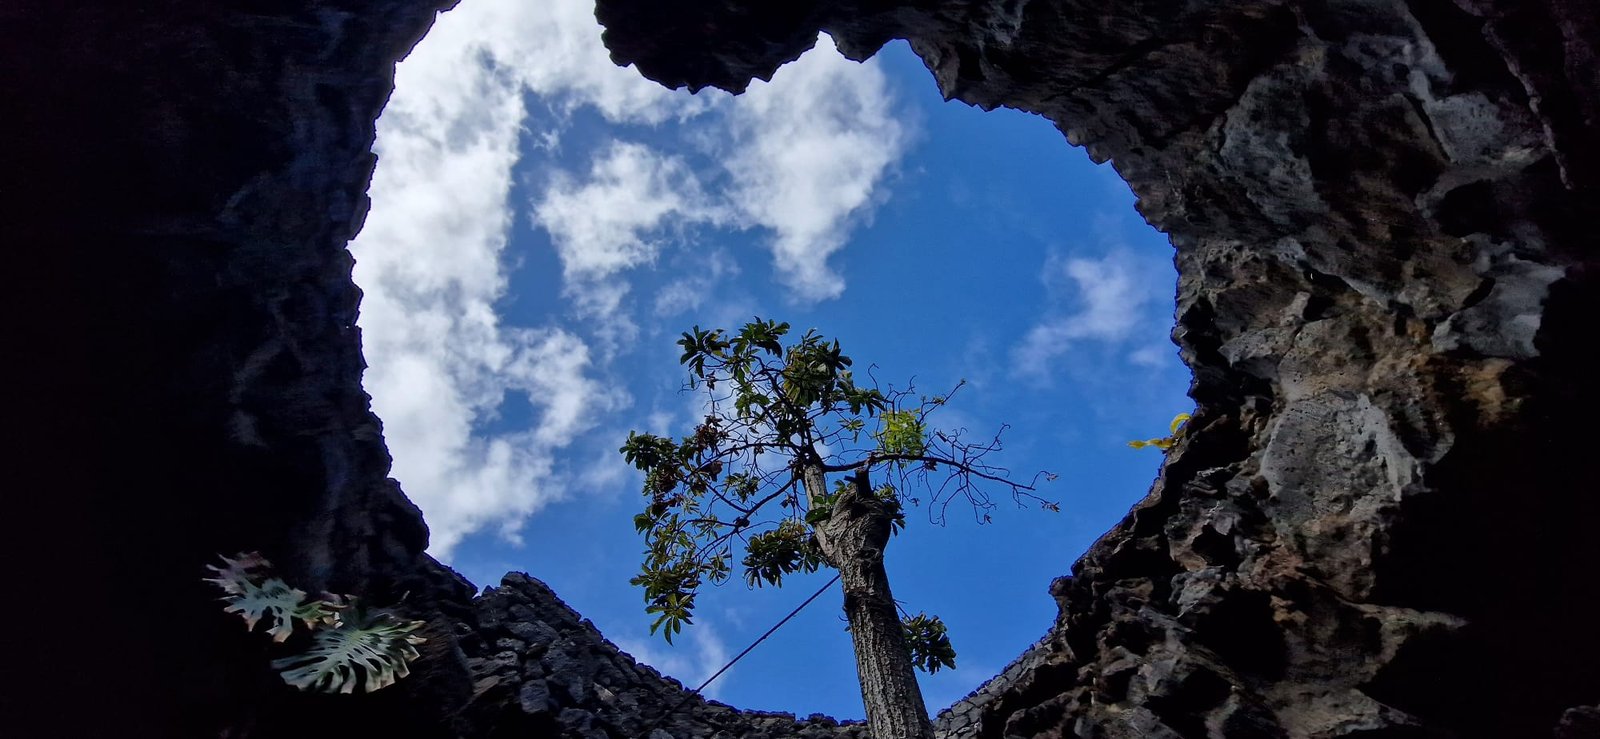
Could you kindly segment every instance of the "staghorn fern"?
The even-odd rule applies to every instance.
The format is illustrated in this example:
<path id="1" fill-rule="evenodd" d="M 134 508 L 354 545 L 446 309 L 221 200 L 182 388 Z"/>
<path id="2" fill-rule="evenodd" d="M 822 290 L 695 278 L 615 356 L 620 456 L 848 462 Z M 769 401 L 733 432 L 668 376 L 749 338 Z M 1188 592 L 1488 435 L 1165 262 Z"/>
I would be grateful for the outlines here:
<path id="1" fill-rule="evenodd" d="M 415 645 L 426 640 L 412 633 L 423 624 L 418 621 L 403 621 L 383 612 L 367 613 L 358 608 L 352 608 L 341 614 L 341 621 L 332 628 L 319 629 L 313 634 L 314 643 L 305 653 L 274 660 L 272 664 L 286 682 L 300 689 L 331 693 L 351 693 L 359 683 L 365 692 L 371 692 L 390 685 L 409 674 L 408 662 L 419 657 Z"/>
<path id="2" fill-rule="evenodd" d="M 367 693 L 385 687 L 409 674 L 408 661 L 419 657 L 415 645 L 426 641 L 414 633 L 424 622 L 401 620 L 386 612 L 365 610 L 347 596 L 331 595 L 309 600 L 303 592 L 270 575 L 271 564 L 254 552 L 221 558 L 225 566 L 206 566 L 218 576 L 204 579 L 224 590 L 224 611 L 241 615 L 249 631 L 254 631 L 258 623 L 266 623 L 273 642 L 284 642 L 293 634 L 296 620 L 312 631 L 312 645 L 306 652 L 275 660 L 272 664 L 286 682 L 300 690 L 351 693 L 358 682 Z"/>

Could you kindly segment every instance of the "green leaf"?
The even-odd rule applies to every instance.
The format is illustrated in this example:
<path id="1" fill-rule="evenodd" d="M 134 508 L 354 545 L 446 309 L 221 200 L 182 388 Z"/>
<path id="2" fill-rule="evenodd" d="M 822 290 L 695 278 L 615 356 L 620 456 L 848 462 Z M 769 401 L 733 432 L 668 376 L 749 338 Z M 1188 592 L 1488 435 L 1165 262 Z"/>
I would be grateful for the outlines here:
<path id="1" fill-rule="evenodd" d="M 920 613 L 915 616 L 902 619 L 905 639 L 915 667 L 931 674 L 935 673 L 942 668 L 954 669 L 956 655 L 948 637 L 946 626 L 937 616 L 930 617 Z"/>
<path id="2" fill-rule="evenodd" d="M 227 593 L 222 599 L 225 612 L 238 614 L 245 620 L 247 631 L 254 631 L 258 624 L 266 624 L 268 633 L 275 642 L 284 642 L 293 634 L 296 620 L 310 628 L 331 620 L 338 606 L 321 600 L 308 599 L 305 592 L 291 587 L 282 579 L 265 576 L 271 565 L 257 553 L 245 553 L 232 560 L 222 556 L 225 567 L 206 566 L 219 575 L 206 580 L 220 586 Z M 258 577 L 266 578 L 258 584 L 254 579 Z"/>
<path id="3" fill-rule="evenodd" d="M 743 562 L 745 570 L 745 579 L 748 585 L 759 587 L 764 583 L 781 587 L 783 576 L 797 572 L 814 572 L 822 565 L 821 554 L 804 525 L 790 519 L 782 522 L 776 528 L 750 537 Z"/>
<path id="4" fill-rule="evenodd" d="M 631 581 L 642 589 L 651 630 L 670 640 L 689 623 L 701 583 L 721 584 L 730 577 L 730 561 L 742 557 L 744 578 L 751 586 L 780 585 L 784 576 L 824 565 L 811 527 L 829 522 L 838 499 L 828 494 L 811 499 L 799 484 L 801 468 L 826 447 L 825 463 L 835 469 L 866 468 L 890 455 L 899 459 L 903 476 L 911 463 L 921 465 L 932 441 L 922 417 L 949 397 L 926 398 L 908 411 L 899 405 L 913 397 L 911 390 L 885 390 L 859 385 L 839 341 L 810 329 L 790 340 L 790 325 L 756 317 L 734 331 L 691 329 L 678 340 L 691 389 L 700 392 L 710 415 L 686 437 L 632 434 L 621 451 L 644 474 L 646 505 L 633 521 L 645 544 L 640 574 Z M 917 501 L 886 487 L 879 494 L 894 533 L 906 526 L 902 503 Z M 974 459 L 997 448 L 964 445 L 957 439 L 936 437 L 956 450 L 954 460 L 969 452 Z M 862 435 L 870 435 L 872 450 L 859 449 Z M 941 460 L 934 472 L 950 472 Z"/>
<path id="5" fill-rule="evenodd" d="M 408 663 L 420 655 L 414 646 L 426 640 L 413 633 L 424 624 L 420 621 L 403 621 L 383 612 L 366 613 L 353 608 L 347 620 L 343 620 L 334 627 L 317 630 L 310 648 L 304 653 L 276 660 L 272 663 L 287 683 L 302 690 L 330 693 L 352 693 L 358 685 L 364 692 L 372 692 L 392 684 L 409 673 Z"/>
<path id="6" fill-rule="evenodd" d="M 419 655 L 414 645 L 425 640 L 413 633 L 423 622 L 401 621 L 385 613 L 370 614 L 337 595 L 313 600 L 279 578 L 267 576 L 271 565 L 257 553 L 245 553 L 233 559 L 223 557 L 224 567 L 207 565 L 218 577 L 206 579 L 224 590 L 225 611 L 241 615 L 251 631 L 260 623 L 269 624 L 268 632 L 276 642 L 284 642 L 293 632 L 297 620 L 313 631 L 308 651 L 272 661 L 286 682 L 302 690 L 349 693 L 359 684 L 367 692 L 380 689 L 409 674 L 407 662 Z"/>
<path id="7" fill-rule="evenodd" d="M 927 446 L 927 431 L 923 422 L 916 412 L 908 410 L 891 410 L 883 413 L 880 417 L 881 428 L 873 435 L 879 444 L 879 450 L 887 454 L 914 456 L 924 454 Z"/>
<path id="8" fill-rule="evenodd" d="M 260 622 L 268 625 L 267 633 L 277 642 L 283 642 L 293 634 L 295 619 L 302 615 L 319 614 L 314 620 L 320 620 L 320 607 L 306 603 L 306 593 L 288 586 L 282 579 L 270 578 L 259 587 L 248 588 L 244 593 L 224 598 L 226 612 L 239 614 L 245 620 L 247 629 L 253 631 Z"/>

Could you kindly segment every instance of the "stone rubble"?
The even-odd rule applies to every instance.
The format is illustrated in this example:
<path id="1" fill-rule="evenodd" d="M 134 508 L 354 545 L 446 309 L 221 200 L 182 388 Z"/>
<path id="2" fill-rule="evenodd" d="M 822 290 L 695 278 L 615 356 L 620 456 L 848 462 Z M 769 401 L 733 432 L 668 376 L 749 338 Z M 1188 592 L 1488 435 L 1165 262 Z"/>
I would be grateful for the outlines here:
<path id="1" fill-rule="evenodd" d="M 474 680 L 473 695 L 466 708 L 476 736 L 559 736 L 577 739 L 619 739 L 627 736 L 654 739 L 867 739 L 864 723 L 840 722 L 819 714 L 801 718 L 787 713 L 740 710 L 690 694 L 682 684 L 636 661 L 603 637 L 592 624 L 561 601 L 547 586 L 523 573 L 509 573 L 497 588 L 488 588 L 474 603 L 475 623 L 460 623 L 457 637 Z"/>

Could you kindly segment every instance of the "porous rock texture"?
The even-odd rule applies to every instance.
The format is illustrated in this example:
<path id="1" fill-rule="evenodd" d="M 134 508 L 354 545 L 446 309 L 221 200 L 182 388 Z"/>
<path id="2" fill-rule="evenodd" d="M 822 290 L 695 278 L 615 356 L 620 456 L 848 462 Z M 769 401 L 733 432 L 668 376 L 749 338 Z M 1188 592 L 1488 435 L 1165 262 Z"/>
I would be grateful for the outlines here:
<path id="1" fill-rule="evenodd" d="M 1581 1 L 1367 0 L 1100 3 L 1077 0 L 785 3 L 600 1 L 614 59 L 670 86 L 741 88 L 807 49 L 820 29 L 852 58 L 867 58 L 890 38 L 907 38 L 949 98 L 1040 113 L 1128 180 L 1148 221 L 1171 237 L 1180 273 L 1175 338 L 1194 374 L 1195 417 L 1147 498 L 1053 587 L 1062 607 L 1045 657 L 980 711 L 974 737 L 1530 737 L 1591 727 L 1600 691 L 1600 643 L 1592 572 L 1600 560 L 1597 486 L 1584 460 L 1597 397 L 1588 351 L 1597 306 L 1595 217 L 1600 181 L 1600 6 Z"/>
<path id="2" fill-rule="evenodd" d="M 598 10 L 616 58 L 667 84 L 739 88 L 811 46 L 820 28 L 856 58 L 907 37 L 947 95 L 987 107 L 1005 105 L 1043 114 L 1129 180 L 1146 218 L 1172 236 L 1180 272 L 1176 338 L 1195 375 L 1196 418 L 1147 499 L 1050 589 L 1062 606 L 1058 624 L 999 678 L 940 718 L 940 734 L 955 737 L 1588 737 L 1600 727 L 1600 642 L 1592 585 L 1600 554 L 1589 426 L 1600 405 L 1586 360 L 1596 308 L 1597 122 L 1596 5 L 1576 0 L 1259 0 L 730 3 L 726 0 L 606 0 Z M 691 698 L 670 717 L 660 713 L 684 692 L 623 656 L 533 579 L 512 576 L 485 597 L 425 555 L 426 527 L 391 479 L 380 427 L 361 388 L 357 300 L 346 244 L 364 218 L 374 124 L 401 59 L 450 0 L 238 0 L 226 3 L 14 0 L 0 5 L 0 98 L 8 102 L 0 170 L 14 382 L 7 413 L 7 690 L 0 691 L 0 726 L 19 736 L 487 736 L 728 737 L 861 735 L 860 727 L 735 710 Z M 280 685 L 265 667 L 268 647 L 219 610 L 201 568 L 217 554 L 259 549 L 298 587 L 356 593 L 427 619 L 429 641 L 410 678 L 371 696 L 307 697 Z"/>
<path id="3" fill-rule="evenodd" d="M 842 723 L 820 714 L 798 720 L 793 714 L 738 710 L 688 692 L 681 684 L 634 660 L 601 637 L 593 625 L 563 603 L 546 585 L 522 573 L 511 573 L 477 600 L 474 619 L 459 625 L 462 645 L 477 683 L 465 713 L 473 735 L 497 738 L 558 736 L 596 739 L 635 737 L 650 739 L 865 739 L 868 735 L 862 722 Z"/>

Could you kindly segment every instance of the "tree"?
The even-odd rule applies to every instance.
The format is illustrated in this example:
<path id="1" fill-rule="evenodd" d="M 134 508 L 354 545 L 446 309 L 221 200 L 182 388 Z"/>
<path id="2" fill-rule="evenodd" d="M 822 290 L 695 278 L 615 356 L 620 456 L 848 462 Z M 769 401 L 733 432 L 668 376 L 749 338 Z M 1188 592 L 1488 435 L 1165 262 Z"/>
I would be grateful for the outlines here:
<path id="1" fill-rule="evenodd" d="M 691 389 L 705 392 L 706 414 L 689 435 L 678 439 L 631 432 L 620 452 L 645 475 L 646 508 L 634 521 L 648 545 L 639 575 L 632 582 L 644 588 L 648 613 L 657 614 L 651 633 L 660 630 L 668 641 L 690 621 L 701 584 L 727 582 L 738 545 L 745 580 L 749 586 L 780 585 L 786 575 L 831 567 L 839 572 L 863 697 L 874 738 L 884 739 L 931 739 L 931 724 L 912 669 L 954 668 L 954 653 L 942 621 L 922 613 L 902 619 L 883 566 L 888 539 L 905 526 L 904 503 L 923 504 L 904 491 L 923 488 L 930 519 L 941 523 L 952 501 L 964 500 L 983 523 L 996 504 L 983 492 L 984 482 L 1007 489 L 1019 504 L 1031 500 L 1053 510 L 1055 505 L 1032 494 L 1043 472 L 1024 484 L 984 460 L 1000 448 L 999 433 L 978 444 L 964 440 L 965 430 L 940 431 L 930 426 L 930 417 L 950 396 L 922 397 L 911 387 L 887 391 L 857 383 L 837 341 L 827 341 L 812 330 L 787 347 L 782 343 L 790 325 L 757 319 L 735 335 L 695 328 L 678 340 Z M 874 474 L 881 474 L 887 482 L 874 486 Z"/>

